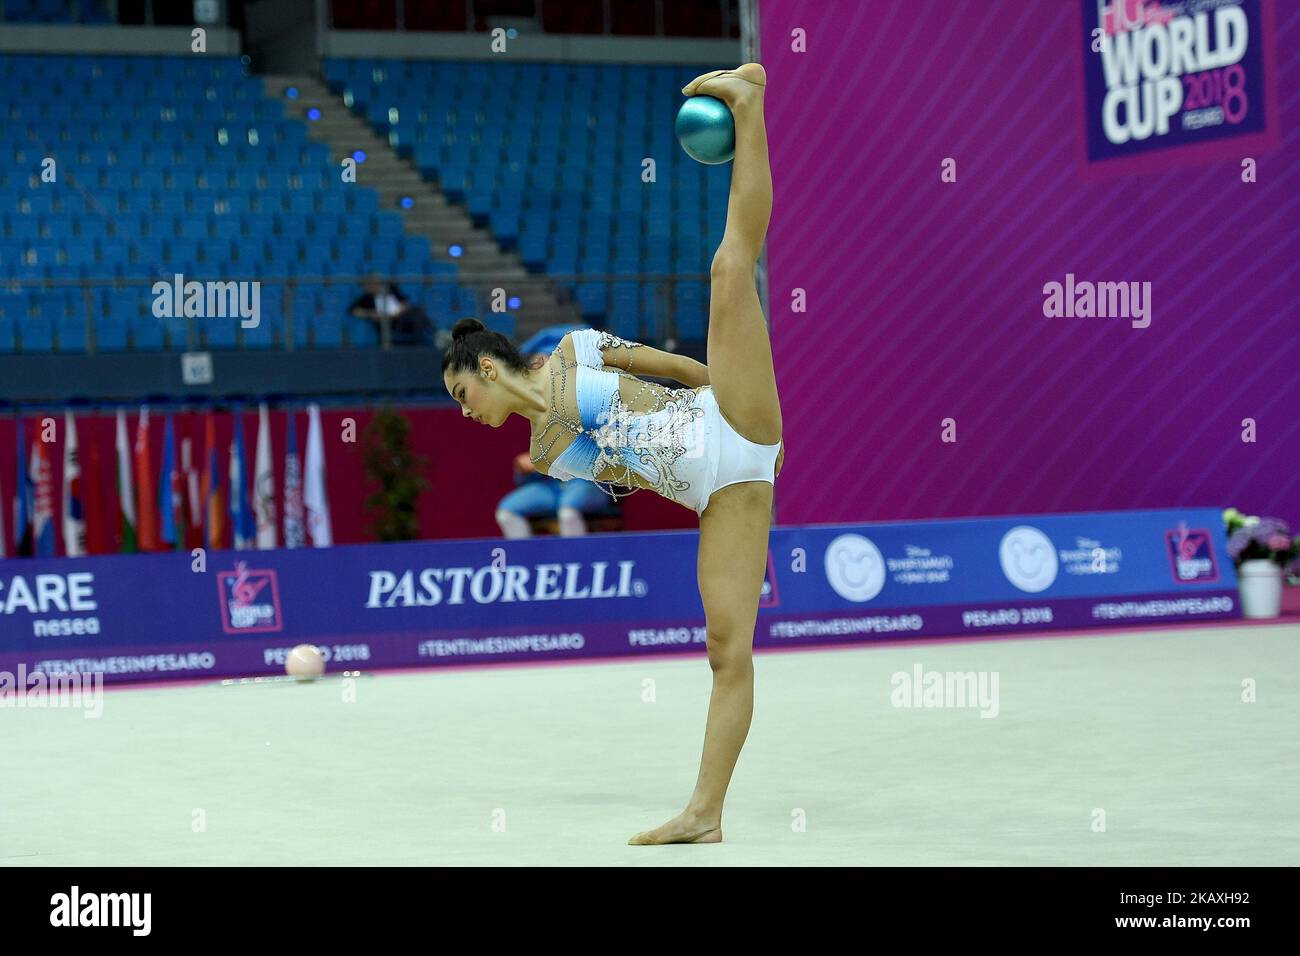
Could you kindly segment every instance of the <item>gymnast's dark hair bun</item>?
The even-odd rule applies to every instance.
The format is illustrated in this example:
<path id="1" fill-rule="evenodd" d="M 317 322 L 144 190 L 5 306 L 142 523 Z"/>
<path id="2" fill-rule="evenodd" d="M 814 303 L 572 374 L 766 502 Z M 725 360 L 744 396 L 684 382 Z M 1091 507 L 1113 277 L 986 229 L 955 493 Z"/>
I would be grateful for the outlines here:
<path id="1" fill-rule="evenodd" d="M 526 372 L 530 366 L 512 341 L 502 333 L 488 328 L 482 321 L 474 317 L 467 317 L 459 320 L 452 329 L 452 339 L 443 353 L 442 368 L 444 373 L 449 369 L 458 372 L 468 370 L 475 373 L 482 355 L 488 354 L 515 372 Z"/>
<path id="2" fill-rule="evenodd" d="M 471 317 L 461 319 L 457 322 L 452 331 L 452 335 L 453 341 L 458 341 L 470 335 L 480 331 L 485 331 L 487 327 L 479 319 Z"/>

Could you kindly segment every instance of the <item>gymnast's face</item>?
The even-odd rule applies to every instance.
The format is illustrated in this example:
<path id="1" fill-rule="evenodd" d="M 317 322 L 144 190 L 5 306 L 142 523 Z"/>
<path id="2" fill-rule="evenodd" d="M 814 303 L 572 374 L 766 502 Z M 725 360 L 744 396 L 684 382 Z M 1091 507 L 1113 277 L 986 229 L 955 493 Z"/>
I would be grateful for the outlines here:
<path id="1" fill-rule="evenodd" d="M 509 410 L 503 406 L 504 395 L 493 373 L 489 370 L 489 377 L 484 379 L 482 364 L 476 373 L 465 369 L 454 374 L 449 371 L 444 376 L 444 384 L 452 398 L 460 404 L 464 416 L 491 427 L 498 427 L 509 415 Z"/>

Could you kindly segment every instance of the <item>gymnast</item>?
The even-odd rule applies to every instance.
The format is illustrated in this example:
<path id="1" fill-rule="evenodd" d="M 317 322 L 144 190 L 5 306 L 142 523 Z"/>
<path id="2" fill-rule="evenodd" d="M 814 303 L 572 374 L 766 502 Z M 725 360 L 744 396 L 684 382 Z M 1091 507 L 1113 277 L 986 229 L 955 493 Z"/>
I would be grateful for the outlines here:
<path id="1" fill-rule="evenodd" d="M 705 94 L 726 102 L 734 117 L 736 142 L 724 234 L 712 260 L 706 364 L 601 331 L 585 329 L 566 334 L 541 367 L 532 369 L 508 338 L 470 317 L 457 323 L 443 361 L 444 386 L 466 416 L 495 429 L 515 413 L 531 422 L 530 458 L 541 472 L 565 481 L 578 477 L 593 481 L 616 498 L 645 488 L 696 512 L 699 517 L 698 584 L 706 619 L 707 652 L 713 679 L 701 764 L 694 791 L 681 813 L 654 829 L 635 834 L 629 844 L 720 843 L 723 801 L 753 716 L 752 644 L 767 557 L 775 478 L 783 463 L 782 421 L 768 331 L 753 277 L 772 213 L 772 187 L 763 111 L 766 76 L 761 64 L 750 64 L 700 75 L 682 90 L 685 95 Z M 681 382 L 675 389 L 638 378 L 639 374 Z"/>

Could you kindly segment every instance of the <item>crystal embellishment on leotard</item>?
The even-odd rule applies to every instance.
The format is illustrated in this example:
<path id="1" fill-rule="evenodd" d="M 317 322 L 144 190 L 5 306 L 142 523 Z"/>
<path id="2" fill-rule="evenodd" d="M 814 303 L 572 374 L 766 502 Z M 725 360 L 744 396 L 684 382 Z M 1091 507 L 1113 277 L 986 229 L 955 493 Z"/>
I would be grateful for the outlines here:
<path id="1" fill-rule="evenodd" d="M 539 454 L 530 455 L 534 463 L 545 461 L 552 464 L 567 453 L 575 460 L 562 464 L 561 473 L 590 480 L 616 500 L 645 486 L 669 500 L 679 501 L 692 485 L 675 474 L 674 465 L 684 455 L 694 458 L 704 453 L 702 429 L 695 425 L 706 415 L 695 390 L 688 388 L 671 388 L 632 376 L 632 350 L 641 345 L 601 330 L 593 339 L 598 348 L 628 348 L 628 368 L 601 365 L 599 371 L 635 381 L 641 386 L 630 402 L 624 402 L 616 384 L 607 406 L 596 412 L 592 428 L 561 413 L 561 401 L 568 396 L 568 370 L 579 366 L 594 367 L 590 362 L 565 362 L 561 342 L 552 353 L 553 368 L 550 379 L 550 418 L 538 435 L 537 446 L 554 423 L 563 426 Z M 554 459 L 550 454 L 566 431 L 573 437 Z M 643 393 L 652 398 L 652 408 L 638 409 Z M 579 354 L 580 342 L 574 341 L 575 356 Z M 590 339 L 580 344 L 590 347 Z"/>
<path id="2" fill-rule="evenodd" d="M 605 348 L 614 347 L 634 348 L 642 345 L 639 343 L 625 340 L 607 331 L 600 331 L 597 338 L 597 346 L 602 352 Z"/>
<path id="3" fill-rule="evenodd" d="M 690 396 L 689 402 L 678 399 L 667 401 L 664 407 L 670 411 L 667 425 L 660 429 L 653 422 L 648 429 L 647 441 L 634 444 L 632 450 L 642 463 L 652 469 L 651 481 L 656 491 L 664 497 L 676 500 L 690 488 L 690 483 L 676 477 L 673 466 L 684 454 L 696 457 L 703 453 L 702 433 L 693 427 L 694 423 L 703 418 L 704 409 L 694 404 L 695 394 L 690 390 L 686 390 Z"/>
<path id="4" fill-rule="evenodd" d="M 594 438 L 599 446 L 603 449 L 613 447 L 617 447 L 616 438 L 616 433 L 617 429 L 612 425 L 607 423 L 598 428 L 593 434 Z"/>

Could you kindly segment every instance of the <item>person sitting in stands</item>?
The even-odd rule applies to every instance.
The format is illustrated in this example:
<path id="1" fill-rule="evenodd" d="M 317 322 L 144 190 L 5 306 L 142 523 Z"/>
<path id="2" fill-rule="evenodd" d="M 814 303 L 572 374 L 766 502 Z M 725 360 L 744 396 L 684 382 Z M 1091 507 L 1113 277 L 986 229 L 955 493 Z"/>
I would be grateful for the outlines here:
<path id="1" fill-rule="evenodd" d="M 421 307 L 413 303 L 392 283 L 383 281 L 380 277 L 373 275 L 366 280 L 365 292 L 354 301 L 349 308 L 350 314 L 373 321 L 382 339 L 382 316 L 388 316 L 391 324 L 391 344 L 396 345 L 427 345 L 432 325 L 430 319 Z"/>

